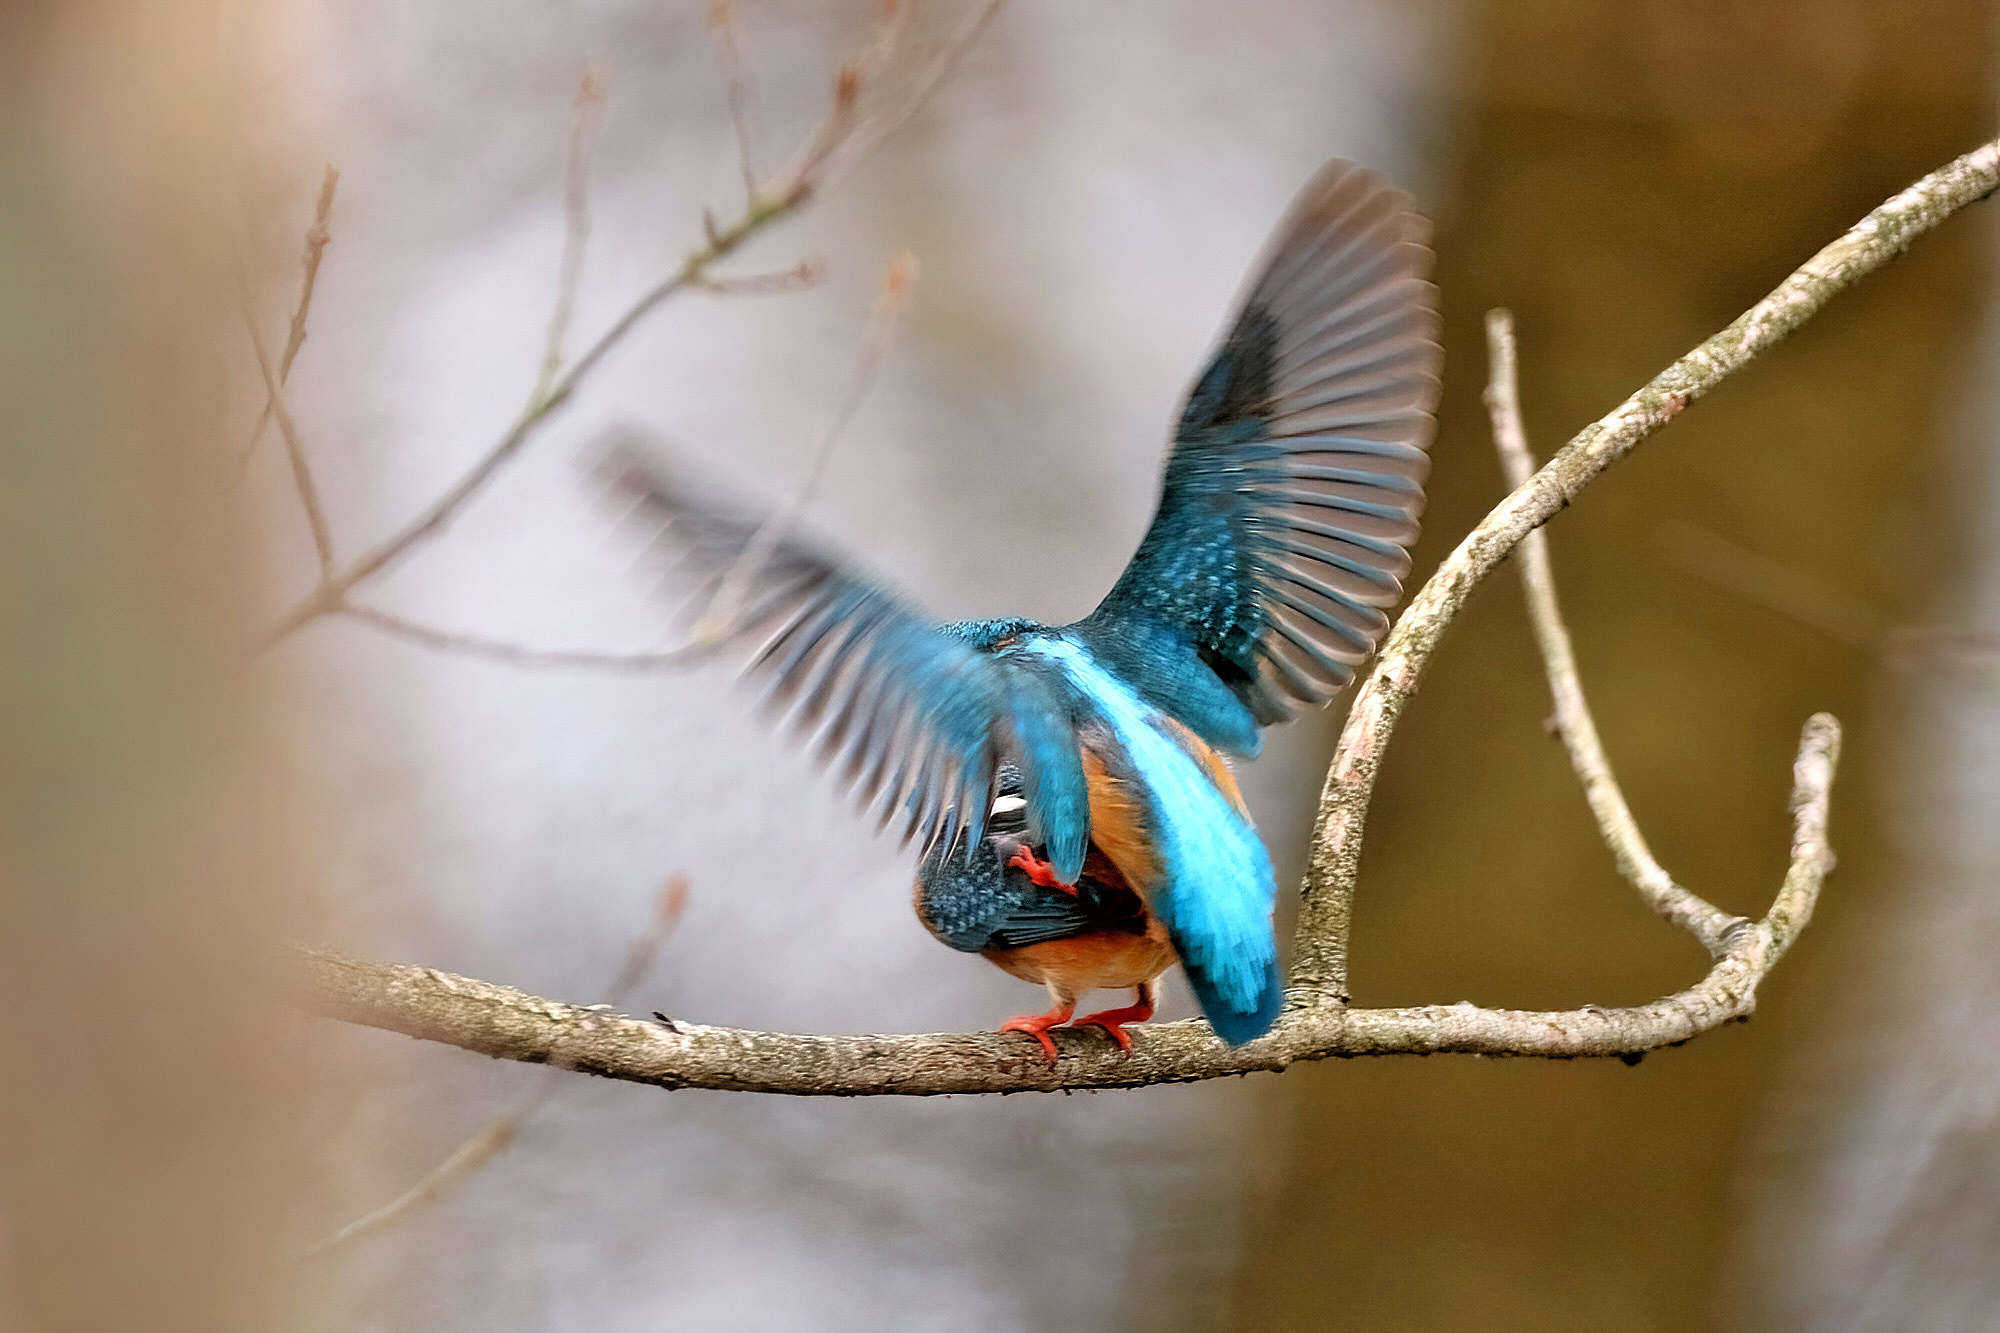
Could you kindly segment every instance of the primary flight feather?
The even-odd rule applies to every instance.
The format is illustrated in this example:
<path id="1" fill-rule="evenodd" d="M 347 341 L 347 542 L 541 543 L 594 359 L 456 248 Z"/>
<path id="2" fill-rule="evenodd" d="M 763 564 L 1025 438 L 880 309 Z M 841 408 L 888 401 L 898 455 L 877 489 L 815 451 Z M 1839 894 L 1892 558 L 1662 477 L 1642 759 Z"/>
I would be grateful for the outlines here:
<path id="1" fill-rule="evenodd" d="M 1401 590 L 1422 507 L 1440 355 L 1425 226 L 1406 197 L 1373 172 L 1338 160 L 1321 168 L 1280 224 L 1220 347 L 1188 395 L 1167 460 L 1158 510 L 1133 559 L 1093 613 L 1062 628 L 1017 618 L 935 626 L 886 588 L 788 535 L 760 554 L 751 548 L 762 521 L 701 497 L 642 454 L 622 448 L 606 462 L 613 481 L 688 568 L 690 596 L 703 605 L 727 584 L 724 642 L 746 649 L 770 701 L 875 818 L 922 844 L 917 913 L 941 940 L 1049 988 L 1053 1009 L 1002 1025 L 1032 1035 L 1055 1060 L 1049 1028 L 1068 1022 L 1083 990 L 1134 988 L 1137 1003 L 1082 1018 L 1129 1050 L 1124 1024 L 1151 1017 L 1157 977 L 1178 959 L 1216 1033 L 1235 1044 L 1268 1032 L 1282 1004 L 1271 867 L 1223 755 L 1254 756 L 1262 728 L 1331 699 L 1379 643 Z"/>

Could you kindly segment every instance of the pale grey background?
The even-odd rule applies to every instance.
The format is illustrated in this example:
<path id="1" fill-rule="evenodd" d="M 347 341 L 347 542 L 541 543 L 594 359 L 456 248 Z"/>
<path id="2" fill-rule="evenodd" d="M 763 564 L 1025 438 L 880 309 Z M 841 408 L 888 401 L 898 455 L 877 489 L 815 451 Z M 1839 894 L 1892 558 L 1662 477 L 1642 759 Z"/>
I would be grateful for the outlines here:
<path id="1" fill-rule="evenodd" d="M 1249 263 L 1294 190 L 1328 156 L 1360 158 L 1437 201 L 1438 94 L 1453 74 L 1454 8 L 1383 3 L 1186 3 L 1118 9 L 1014 3 L 924 117 L 808 216 L 759 242 L 738 272 L 824 254 L 830 279 L 802 297 L 682 300 L 625 345 L 579 403 L 452 530 L 370 591 L 384 605 L 440 624 L 548 646 L 642 647 L 665 640 L 667 624 L 587 498 L 577 458 L 607 422 L 643 423 L 703 469 L 772 497 L 790 482 L 817 421 L 841 389 L 881 271 L 900 248 L 916 250 L 924 273 L 881 384 L 850 428 L 808 523 L 941 614 L 1079 615 L 1108 586 L 1150 514 L 1167 426 Z M 1100 1097 L 817 1103 L 646 1090 L 578 1080 L 512 1150 L 433 1208 L 315 1267 L 329 1287 L 329 1329 L 729 1329 L 1198 1327 L 1215 1321 L 1261 1175 L 1281 1166 L 1260 1144 L 1259 1089 L 1238 1083 Z M 316 838 L 331 866 L 322 936 L 359 954 L 432 964 L 583 1001 L 601 989 L 670 871 L 692 876 L 693 906 L 635 1004 L 723 1023 L 805 1030 L 975 1029 L 1042 1004 L 1039 993 L 926 937 L 906 905 L 913 858 L 865 832 L 794 749 L 765 733 L 724 670 L 641 679 L 520 671 L 423 652 L 356 626 L 329 623 L 304 633 L 280 658 L 301 763 L 325 799 Z M 293 393 L 344 552 L 386 533 L 450 481 L 506 425 L 533 379 L 561 238 L 561 155 L 579 67 L 596 59 L 611 73 L 594 196 L 597 226 L 575 327 L 586 338 L 689 246 L 704 202 L 727 212 L 738 190 L 719 62 L 699 5 L 508 3 L 468 8 L 289 0 L 254 37 L 282 54 L 281 122 L 255 131 L 301 226 L 322 158 L 343 169 L 334 236 Z M 328 1168 L 345 1209 L 372 1207 L 422 1173 L 538 1075 L 378 1033 L 322 1030 Z M 750 5 L 741 14 L 763 159 L 771 169 L 819 113 L 837 57 L 858 48 L 874 6 Z M 1294 869 L 1327 735 L 1319 721 L 1278 734 L 1245 783 L 1283 871 Z M 273 449 L 256 478 L 303 587 L 307 551 Z"/>

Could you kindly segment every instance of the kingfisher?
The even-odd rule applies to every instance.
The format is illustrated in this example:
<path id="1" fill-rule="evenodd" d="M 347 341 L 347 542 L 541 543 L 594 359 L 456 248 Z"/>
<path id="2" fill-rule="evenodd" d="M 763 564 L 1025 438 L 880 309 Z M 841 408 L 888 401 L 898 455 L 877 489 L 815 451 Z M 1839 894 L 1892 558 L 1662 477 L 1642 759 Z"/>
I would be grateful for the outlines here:
<path id="1" fill-rule="evenodd" d="M 1093 612 L 1068 626 L 1012 618 L 934 625 L 896 593 L 797 535 L 691 487 L 643 452 L 620 447 L 604 463 L 610 482 L 681 564 L 690 601 L 709 606 L 710 641 L 742 652 L 769 705 L 879 824 L 922 848 L 914 895 L 918 918 L 940 941 L 1046 988 L 1052 1008 L 1000 1025 L 1034 1039 L 1054 1065 L 1054 1027 L 1096 1028 L 1129 1055 L 1128 1025 L 1154 1016 L 1159 978 L 1178 961 L 1214 1033 L 1233 1046 L 1267 1034 L 1284 1005 L 1272 867 L 1228 762 L 1258 754 L 1262 729 L 1331 700 L 1381 641 L 1408 570 L 1424 496 L 1441 357 L 1426 225 L 1407 197 L 1370 169 L 1334 160 L 1314 175 L 1278 226 L 1218 347 L 1188 394 L 1167 454 L 1158 509 L 1133 558 Z M 1078 998 L 1090 990 L 1133 991 L 1134 1003 L 1073 1018 Z"/>

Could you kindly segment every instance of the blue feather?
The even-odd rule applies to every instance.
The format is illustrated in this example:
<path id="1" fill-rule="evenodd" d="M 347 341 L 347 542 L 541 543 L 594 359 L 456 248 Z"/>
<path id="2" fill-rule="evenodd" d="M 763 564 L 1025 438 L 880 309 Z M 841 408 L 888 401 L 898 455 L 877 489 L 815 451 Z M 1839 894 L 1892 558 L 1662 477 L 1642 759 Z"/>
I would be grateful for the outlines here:
<path id="1" fill-rule="evenodd" d="M 1276 883 L 1266 850 L 1254 830 L 1177 738 L 1161 725 L 1162 716 L 1077 642 L 1055 635 L 1034 639 L 1020 651 L 1056 662 L 1110 729 L 1135 771 L 1136 787 L 1145 794 L 1164 871 L 1162 884 L 1147 887 L 1152 907 L 1165 925 L 1212 1026 L 1223 1039 L 1237 1045 L 1268 1032 L 1283 1001 L 1272 920 Z"/>
<path id="2" fill-rule="evenodd" d="M 1058 880 L 1074 885 L 1081 875 L 1089 844 L 1089 793 L 1074 725 L 1069 717 L 1056 715 L 1041 700 L 1017 700 L 1011 721 L 1023 755 L 1023 779 L 1031 840 L 1046 844 L 1046 855 Z"/>
<path id="3" fill-rule="evenodd" d="M 1214 748 L 1248 759 L 1260 753 L 1262 737 L 1255 717 L 1186 635 L 1147 619 L 1105 625 L 1092 616 L 1065 630 L 1102 666 L 1130 685 L 1144 701 L 1173 717 Z"/>

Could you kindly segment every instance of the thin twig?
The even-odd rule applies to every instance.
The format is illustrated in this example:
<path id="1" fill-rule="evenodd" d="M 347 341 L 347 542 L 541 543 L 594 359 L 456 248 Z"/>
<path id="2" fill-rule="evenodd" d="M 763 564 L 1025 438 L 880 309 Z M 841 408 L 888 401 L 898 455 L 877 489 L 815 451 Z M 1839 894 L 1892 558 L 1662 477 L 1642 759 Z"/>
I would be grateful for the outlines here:
<path id="1" fill-rule="evenodd" d="M 565 1085 L 566 1066 L 553 1058 L 541 1079 L 508 1110 L 466 1140 L 413 1186 L 387 1203 L 356 1218 L 308 1246 L 298 1257 L 302 1260 L 316 1258 L 392 1223 L 439 1196 L 450 1186 L 497 1155 L 515 1140 L 523 1126 Z M 621 968 L 604 993 L 604 1000 L 589 1013 L 618 1009 L 653 966 L 660 950 L 685 911 L 689 887 L 685 874 L 672 876 L 656 899 L 655 910 L 646 928 L 629 943 Z"/>
<path id="2" fill-rule="evenodd" d="M 697 665 L 710 657 L 714 649 L 708 644 L 692 643 L 662 650 L 623 653 L 576 650 L 539 649 L 504 640 L 442 629 L 350 600 L 342 603 L 336 613 L 434 650 L 484 659 L 507 666 L 526 669 L 577 669 L 624 673 L 642 673 Z"/>
<path id="3" fill-rule="evenodd" d="M 734 25 L 734 7 L 729 0 L 719 0 L 710 8 L 710 25 L 716 31 L 723 58 L 727 81 L 727 102 L 738 151 L 739 166 L 745 188 L 745 200 L 754 203 L 759 193 L 759 178 L 756 170 L 751 128 L 748 117 L 748 87 Z"/>
<path id="4" fill-rule="evenodd" d="M 824 260 L 818 257 L 808 257 L 787 269 L 774 272 L 736 276 L 715 275 L 704 277 L 700 282 L 701 289 L 717 295 L 777 295 L 798 293 L 816 286 L 825 278 L 826 268 Z"/>
<path id="5" fill-rule="evenodd" d="M 558 271 L 556 294 L 547 330 L 545 350 L 538 378 L 529 399 L 531 405 L 547 395 L 562 367 L 565 345 L 580 285 L 591 227 L 589 204 L 589 148 L 604 99 L 606 75 L 597 65 L 586 65 L 574 100 L 572 133 L 565 168 L 565 234 Z"/>
<path id="6" fill-rule="evenodd" d="M 332 576 L 336 561 L 330 528 L 314 476 L 294 421 L 284 400 L 284 388 L 273 367 L 256 324 L 254 308 L 245 291 L 243 307 L 246 332 L 266 391 L 267 408 L 277 421 L 296 490 L 310 530 L 322 583 Z"/>
<path id="7" fill-rule="evenodd" d="M 1918 654 L 1927 662 L 1956 656 L 1968 666 L 1988 668 L 2000 663 L 2000 632 L 1974 630 L 1948 626 L 1917 626 L 1892 628 L 1885 637 L 1887 651 L 1894 657 Z"/>
<path id="8" fill-rule="evenodd" d="M 900 105 L 871 116 L 826 168 L 829 177 L 843 173 L 904 124 L 925 105 L 940 83 L 952 72 L 1002 7 L 1003 0 L 989 0 L 967 14 L 956 31 L 937 47 L 930 63 L 909 81 Z M 884 35 L 889 37 L 900 20 L 902 8 L 895 0 L 888 0 Z M 886 63 L 886 41 L 881 59 Z"/>
<path id="9" fill-rule="evenodd" d="M 892 261 L 859 345 L 856 363 L 847 385 L 808 446 L 806 462 L 790 494 L 764 522 L 725 574 L 698 620 L 690 642 L 671 649 L 628 653 L 538 649 L 504 640 L 439 628 L 346 599 L 334 610 L 340 614 L 435 650 L 476 657 L 510 666 L 533 669 L 564 668 L 636 673 L 695 665 L 706 659 L 726 636 L 740 610 L 740 600 L 748 584 L 799 518 L 823 475 L 834 444 L 872 385 L 917 272 L 915 258 L 906 252 Z"/>
<path id="10" fill-rule="evenodd" d="M 914 255 L 904 251 L 890 263 L 859 346 L 855 364 L 845 391 L 823 420 L 807 452 L 807 461 L 790 493 L 762 523 L 719 582 L 706 610 L 698 619 L 693 632 L 695 644 L 713 644 L 725 637 L 740 612 L 743 594 L 803 512 L 823 474 L 835 443 L 871 388 L 918 270 Z"/>
<path id="11" fill-rule="evenodd" d="M 851 141 L 861 121 L 860 109 L 863 92 L 880 76 L 898 47 L 905 27 L 906 11 L 891 0 L 877 29 L 874 42 L 862 56 L 841 66 L 835 77 L 830 112 L 800 151 L 776 192 L 778 198 L 802 200 L 833 179 L 827 163 L 842 145 Z"/>
<path id="12" fill-rule="evenodd" d="M 1743 920 L 1718 909 L 1674 881 L 1655 858 L 1633 816 L 1609 763 L 1584 692 L 1571 640 L 1561 614 L 1545 532 L 1539 529 L 1525 535 L 1519 553 L 1530 621 L 1540 650 L 1553 699 L 1557 727 L 1590 807 L 1620 872 L 1659 915 L 1693 934 L 1713 956 L 1720 956 L 1731 933 Z M 1503 473 L 1510 490 L 1527 485 L 1536 468 L 1520 415 L 1516 346 L 1511 313 L 1497 308 L 1485 316 L 1491 374 L 1485 397 Z"/>
<path id="13" fill-rule="evenodd" d="M 278 643 L 321 616 L 339 610 L 352 589 L 446 529 L 454 518 L 575 394 L 606 356 L 654 311 L 677 294 L 704 283 L 712 266 L 774 223 L 795 213 L 836 174 L 826 163 L 831 151 L 812 148 L 781 192 L 759 194 L 731 224 L 705 226 L 706 240 L 673 272 L 641 295 L 523 410 L 510 427 L 465 474 L 404 527 L 335 573 L 279 620 L 266 637 L 266 645 Z M 881 124 L 867 123 L 871 147 L 914 115 L 969 42 L 975 38 L 1003 0 L 988 0 L 957 30 L 919 84 L 919 95 L 909 99 Z M 860 75 L 850 66 L 837 78 L 834 106 L 812 145 L 829 142 L 836 147 L 855 131 L 854 105 L 860 91 Z M 843 168 L 859 156 L 851 151 L 842 155 Z"/>
<path id="14" fill-rule="evenodd" d="M 330 217 L 339 178 L 338 170 L 330 164 L 325 167 L 312 223 L 305 236 L 302 286 L 290 323 L 286 345 L 279 362 L 276 379 L 281 388 L 287 384 L 295 360 L 307 336 L 308 317 L 325 248 L 331 242 Z M 277 396 L 269 390 L 242 454 L 243 467 L 247 467 L 277 406 Z"/>

